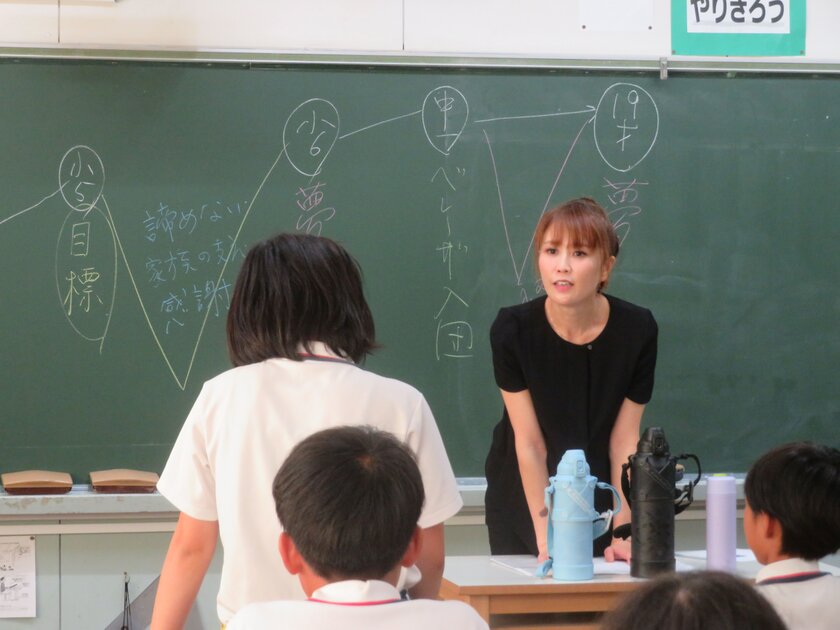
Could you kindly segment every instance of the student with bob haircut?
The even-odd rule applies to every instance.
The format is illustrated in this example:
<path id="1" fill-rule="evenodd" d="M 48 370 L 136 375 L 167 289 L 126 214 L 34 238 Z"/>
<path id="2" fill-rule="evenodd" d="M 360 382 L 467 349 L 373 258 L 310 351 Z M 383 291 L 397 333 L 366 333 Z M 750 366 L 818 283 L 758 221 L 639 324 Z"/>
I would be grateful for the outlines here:
<path id="1" fill-rule="evenodd" d="M 309 600 L 251 603 L 239 612 L 228 626 L 228 630 L 251 630 L 280 627 L 290 630 L 348 628 L 394 628 L 427 630 L 431 627 L 486 630 L 487 626 L 474 609 L 461 602 L 444 602 L 425 599 L 402 601 L 396 586 L 401 567 L 411 566 L 422 546 L 422 532 L 417 525 L 424 499 L 423 482 L 412 452 L 391 434 L 370 427 L 350 426 L 323 430 L 306 438 L 293 449 L 277 473 L 273 488 L 276 511 L 283 530 L 279 538 L 280 555 L 289 573 L 297 576 Z"/>
<path id="2" fill-rule="evenodd" d="M 583 449 L 592 474 L 620 489 L 621 466 L 636 449 L 642 415 L 652 394 L 657 351 L 657 324 L 649 310 L 604 293 L 619 251 L 619 239 L 603 208 L 591 198 L 574 199 L 542 214 L 533 238 L 535 265 L 546 294 L 523 304 L 500 309 L 490 331 L 494 373 L 504 403 L 502 418 L 495 428 L 485 467 L 487 482 L 486 517 L 492 554 L 533 554 L 544 560 L 547 556 L 547 513 L 544 503 L 544 489 L 566 449 Z M 594 552 L 609 560 L 630 558 L 630 542 L 603 537 L 596 540 Z M 600 512 L 612 507 L 608 493 L 596 493 L 596 509 Z M 629 510 L 623 509 L 613 521 L 616 526 L 630 522 Z"/>
<path id="3" fill-rule="evenodd" d="M 728 573 L 707 571 L 696 571 L 685 573 L 667 574 L 653 579 L 628 595 L 616 608 L 605 616 L 600 628 L 606 630 L 785 630 L 785 625 L 770 605 L 744 580 Z"/>
<path id="4" fill-rule="evenodd" d="M 357 365 L 376 346 L 373 318 L 364 297 L 360 267 L 341 245 L 327 238 L 284 233 L 255 245 L 246 255 L 234 288 L 227 323 L 228 350 L 234 367 L 205 383 L 179 434 L 157 488 L 181 513 L 164 563 L 151 626 L 156 630 L 182 627 L 212 557 L 219 536 L 225 551 L 216 609 L 223 624 L 249 602 L 305 597 L 297 580 L 286 572 L 274 549 L 281 529 L 273 513 L 270 497 L 273 476 L 295 444 L 316 431 L 341 424 L 370 424 L 393 433 L 416 454 L 426 493 L 426 503 L 418 521 L 426 541 L 416 560 L 422 579 L 409 589 L 413 597 L 437 597 L 444 561 L 443 523 L 463 505 L 435 420 L 423 396 L 410 385 L 363 370 Z"/>
<path id="5" fill-rule="evenodd" d="M 840 577 L 821 571 L 817 560 L 840 550 L 840 449 L 808 442 L 796 442 L 776 447 L 759 458 L 748 471 L 744 486 L 745 506 L 743 523 L 745 536 L 758 561 L 764 565 L 756 577 L 757 590 L 767 598 L 791 630 L 806 629 L 819 630 L 840 627 Z"/>

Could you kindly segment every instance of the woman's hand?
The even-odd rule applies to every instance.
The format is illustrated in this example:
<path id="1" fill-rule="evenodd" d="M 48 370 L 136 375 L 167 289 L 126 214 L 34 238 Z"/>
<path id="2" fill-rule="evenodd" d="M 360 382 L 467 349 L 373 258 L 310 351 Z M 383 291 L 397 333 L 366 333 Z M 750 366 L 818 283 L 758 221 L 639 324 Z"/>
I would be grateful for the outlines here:
<path id="1" fill-rule="evenodd" d="M 629 562 L 631 558 L 631 543 L 629 539 L 625 540 L 616 538 L 613 538 L 611 545 L 604 550 L 604 557 L 607 562 L 617 561 L 621 560 Z"/>

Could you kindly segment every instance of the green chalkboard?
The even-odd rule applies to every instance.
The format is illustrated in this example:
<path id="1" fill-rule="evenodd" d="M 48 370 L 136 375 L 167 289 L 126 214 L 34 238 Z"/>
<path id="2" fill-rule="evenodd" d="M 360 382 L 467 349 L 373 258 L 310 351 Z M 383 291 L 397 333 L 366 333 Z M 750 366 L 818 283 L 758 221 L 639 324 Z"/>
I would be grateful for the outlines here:
<path id="1" fill-rule="evenodd" d="M 539 294 L 528 253 L 530 233 L 543 209 L 570 197 L 592 194 L 611 212 L 624 243 L 610 292 L 653 309 L 661 328 L 656 390 L 643 423 L 664 425 L 675 451 L 696 451 L 707 469 L 744 470 L 757 453 L 782 440 L 809 438 L 835 442 L 840 413 L 835 371 L 840 359 L 840 251 L 836 215 L 840 194 L 840 80 L 822 77 L 674 75 L 664 81 L 650 74 L 509 69 L 297 67 L 49 60 L 0 62 L 0 337 L 0 471 L 34 468 L 69 470 L 80 483 L 90 470 L 121 466 L 159 470 L 203 381 L 227 368 L 223 327 L 229 293 L 244 251 L 257 240 L 282 230 L 316 231 L 342 241 L 361 261 L 382 347 L 366 367 L 411 383 L 424 392 L 434 410 L 458 476 L 480 476 L 492 429 L 502 405 L 493 381 L 487 332 L 498 308 Z"/>

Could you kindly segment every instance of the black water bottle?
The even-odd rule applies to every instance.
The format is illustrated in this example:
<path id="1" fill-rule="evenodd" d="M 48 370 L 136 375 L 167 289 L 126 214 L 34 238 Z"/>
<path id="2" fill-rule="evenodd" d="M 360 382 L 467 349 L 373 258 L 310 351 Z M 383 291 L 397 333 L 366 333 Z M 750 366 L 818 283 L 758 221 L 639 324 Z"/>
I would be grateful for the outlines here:
<path id="1" fill-rule="evenodd" d="M 675 570 L 674 541 L 675 515 L 690 505 L 693 498 L 693 488 L 700 479 L 700 465 L 696 455 L 684 454 L 677 457 L 672 457 L 663 429 L 657 426 L 645 429 L 637 445 L 637 452 L 628 458 L 628 463 L 622 465 L 622 488 L 631 508 L 631 575 L 635 577 L 651 577 L 661 573 Z M 677 460 L 691 458 L 696 462 L 698 470 L 696 479 L 679 492 L 675 484 L 683 475 L 677 471 Z"/>

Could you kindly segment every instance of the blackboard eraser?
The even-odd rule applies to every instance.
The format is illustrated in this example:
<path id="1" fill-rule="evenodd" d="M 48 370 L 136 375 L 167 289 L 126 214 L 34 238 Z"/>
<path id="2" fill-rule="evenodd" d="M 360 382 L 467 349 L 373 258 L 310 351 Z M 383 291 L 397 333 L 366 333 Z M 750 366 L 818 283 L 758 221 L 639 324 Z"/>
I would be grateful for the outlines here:
<path id="1" fill-rule="evenodd" d="M 110 469 L 108 470 L 95 471 L 90 473 L 91 485 L 95 491 L 109 493 L 149 493 L 154 491 L 159 478 L 158 473 L 128 469 Z"/>
<path id="2" fill-rule="evenodd" d="M 30 470 L 1 474 L 2 484 L 6 492 L 11 495 L 65 494 L 72 489 L 72 479 L 69 473 L 39 470 Z"/>

